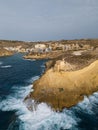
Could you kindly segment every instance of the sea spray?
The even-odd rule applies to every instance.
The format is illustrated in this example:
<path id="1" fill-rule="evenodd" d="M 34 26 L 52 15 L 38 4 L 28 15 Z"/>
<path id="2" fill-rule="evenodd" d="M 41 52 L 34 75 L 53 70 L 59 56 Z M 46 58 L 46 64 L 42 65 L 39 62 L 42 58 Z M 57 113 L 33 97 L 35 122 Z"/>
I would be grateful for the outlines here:
<path id="1" fill-rule="evenodd" d="M 76 121 L 75 121 L 73 116 L 72 115 L 68 115 L 68 110 L 66 114 L 64 113 L 59 113 L 52 111 L 50 107 L 49 107 L 44 103 L 42 103 L 38 105 L 36 111 L 32 111 L 32 112 L 26 109 L 18 111 L 16 114 L 17 116 L 18 114 L 18 117 L 16 121 L 15 120 L 13 127 L 14 125 L 13 129 L 18 130 L 45 130 L 60 130 L 61 128 L 66 129 L 75 128 L 76 124 Z M 17 124 L 18 121 L 18 129 L 16 129 L 16 127 L 15 123 Z M 11 130 L 12 128 L 11 124 L 8 130 Z"/>
<path id="2" fill-rule="evenodd" d="M 25 98 L 32 90 L 32 84 L 31 83 L 38 79 L 39 77 L 40 76 L 36 76 L 34 77 L 33 77 L 29 80 L 28 81 L 29 85 L 30 83 L 31 85 L 25 86 L 18 86 L 18 87 L 14 85 L 11 89 L 11 95 L 8 95 L 5 100 L 4 98 L 3 101 L 1 97 L 0 102 L 0 110 L 5 111 L 15 111 L 16 118 L 9 124 L 8 130 L 65 130 L 63 129 L 72 130 L 80 130 L 79 125 L 81 121 L 85 118 L 82 117 L 84 114 L 86 119 L 88 119 L 87 117 L 93 116 L 91 115 L 96 115 L 97 111 L 98 110 L 93 107 L 96 106 L 95 108 L 98 108 L 97 104 L 98 104 L 98 100 L 97 102 L 98 97 L 98 93 L 94 93 L 91 97 L 90 95 L 89 98 L 85 96 L 84 101 L 83 101 L 79 103 L 75 106 L 69 109 L 64 109 L 61 113 L 53 111 L 47 104 L 43 103 L 37 104 L 35 109 L 34 105 L 34 101 L 35 100 L 31 99 L 33 110 L 34 111 L 29 110 L 24 101 Z M 82 114 L 82 116 L 81 117 L 81 112 Z M 95 116 L 94 118 L 96 119 Z"/>
<path id="3" fill-rule="evenodd" d="M 14 71 L 8 75 L 10 71 L 10 67 L 9 69 L 3 69 L 0 67 L 1 80 L 0 83 L 0 91 L 3 93 L 7 92 L 7 95 L 0 95 L 0 107 L 1 113 L 0 118 L 1 116 L 0 125 L 0 130 L 97 130 L 98 128 L 98 92 L 94 93 L 91 97 L 90 95 L 89 98 L 85 96 L 84 100 L 75 106 L 69 109 L 65 109 L 61 112 L 56 112 L 51 109 L 47 104 L 43 103 L 37 104 L 35 110 L 33 107 L 33 111 L 29 110 L 26 105 L 24 101 L 25 97 L 32 91 L 33 91 L 32 86 L 33 79 L 35 78 L 35 81 L 42 73 L 42 69 L 44 68 L 40 66 L 44 63 L 41 61 L 35 61 L 37 62 L 30 61 L 26 61 L 18 56 L 16 55 L 12 57 L 9 57 L 5 60 L 6 59 L 2 60 L 3 65 L 5 62 L 8 66 L 9 64 L 13 66 L 11 69 Z M 34 106 L 34 100 L 32 99 L 31 98 L 32 106 Z M 40 75 L 37 77 L 30 78 L 34 75 Z M 11 80 L 16 81 L 13 84 L 11 84 Z M 10 114 L 11 111 L 14 114 Z M 6 81 L 7 78 L 9 82 Z M 9 93 L 8 89 L 9 90 L 11 91 Z M 4 81 L 2 79 L 3 77 Z"/>
<path id="4" fill-rule="evenodd" d="M 35 76 L 33 77 L 32 77 L 28 80 L 25 82 L 32 83 L 36 80 L 39 79 L 39 76 Z"/>
<path id="5" fill-rule="evenodd" d="M 12 88 L 13 92 L 16 91 L 16 93 L 14 96 L 13 94 L 10 96 L 6 97 L 6 99 L 1 101 L 0 106 L 0 110 L 5 111 L 17 111 L 15 112 L 16 118 L 10 124 L 8 128 L 8 130 L 34 130 L 48 130 L 46 129 L 55 130 L 59 130 L 61 128 L 70 128 L 74 126 L 74 127 L 76 126 L 76 122 L 73 117 L 72 115 L 68 115 L 68 110 L 67 113 L 58 113 L 53 111 L 47 104 L 43 103 L 38 104 L 36 107 L 37 108 L 32 110 L 34 111 L 30 111 L 26 106 L 25 102 L 22 100 L 30 93 L 32 86 L 33 85 L 28 85 L 30 86 L 23 86 L 16 88 L 18 87 L 14 86 Z M 37 80 L 35 79 L 39 77 L 36 77 L 32 78 L 32 81 Z M 34 103 L 34 100 L 31 102 Z"/>
<path id="6" fill-rule="evenodd" d="M 36 107 L 37 108 L 32 110 L 34 111 L 31 111 L 27 108 L 25 102 L 24 104 L 23 99 L 30 93 L 32 86 L 33 85 L 30 85 L 28 86 L 22 87 L 18 89 L 17 87 L 14 86 L 13 89 L 15 92 L 15 88 L 16 88 L 17 94 L 13 97 L 14 96 L 9 96 L 4 100 L 0 101 L 0 110 L 5 111 L 15 111 L 16 119 L 11 122 L 8 128 L 8 130 L 45 130 L 55 130 L 66 129 L 71 130 L 76 129 L 74 130 L 79 130 L 78 125 L 80 121 L 81 123 L 81 117 L 78 115 L 78 118 L 76 114 L 78 111 L 78 114 L 82 113 L 84 113 L 90 115 L 96 114 L 96 111 L 94 111 L 93 106 L 97 104 L 98 104 L 97 97 L 98 99 L 98 93 L 94 93 L 91 97 L 90 95 L 89 98 L 85 96 L 84 100 L 83 101 L 79 103 L 75 106 L 69 109 L 64 109 L 61 113 L 53 111 L 47 104 L 43 103 L 38 104 Z M 32 103 L 34 103 L 34 100 L 32 100 Z M 35 76 L 34 79 L 35 80 L 36 80 Z"/>
<path id="7" fill-rule="evenodd" d="M 9 65 L 4 65 L 6 66 L 1 66 L 1 68 L 11 68 L 13 66 Z"/>
<path id="8" fill-rule="evenodd" d="M 76 129 L 74 130 L 79 130 L 79 126 L 78 125 L 80 121 L 81 123 L 81 116 L 80 118 L 79 114 L 83 113 L 81 114 L 86 113 L 84 114 L 90 116 L 97 113 L 93 110 L 93 105 L 94 104 L 98 103 L 97 99 L 96 98 L 98 97 L 98 93 L 94 93 L 92 96 L 86 97 L 83 99 L 85 100 L 79 103 L 75 106 L 69 109 L 64 109 L 61 113 L 53 111 L 51 108 L 44 103 L 42 103 L 38 104 L 36 110 L 30 111 L 26 108 L 25 104 L 21 104 L 23 105 L 16 113 L 17 117 L 18 117 L 16 121 L 14 122 L 13 129 L 12 129 L 9 129 L 13 127 L 11 125 L 8 130 L 12 130 L 14 129 L 17 130 L 49 130 L 62 130 L 66 129 L 71 130 Z M 18 121 L 18 129 L 16 129 L 16 125 Z M 76 112 L 77 113 L 78 111 L 78 116 L 77 116 Z M 91 103 L 93 102 L 93 104 Z"/>

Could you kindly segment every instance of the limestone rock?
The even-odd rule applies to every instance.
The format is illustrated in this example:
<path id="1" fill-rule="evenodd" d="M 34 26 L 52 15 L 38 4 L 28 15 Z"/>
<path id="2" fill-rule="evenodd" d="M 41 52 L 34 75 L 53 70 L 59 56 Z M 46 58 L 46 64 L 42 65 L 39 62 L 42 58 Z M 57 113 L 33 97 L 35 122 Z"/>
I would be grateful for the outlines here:
<path id="1" fill-rule="evenodd" d="M 55 65 L 54 66 L 54 71 L 59 71 L 57 72 L 62 71 L 69 71 L 73 70 L 74 66 L 70 64 L 69 63 L 64 61 L 64 59 L 62 60 L 57 60 Z"/>
<path id="2" fill-rule="evenodd" d="M 49 69 L 40 79 L 34 82 L 34 90 L 30 95 L 31 98 L 35 99 L 35 101 L 40 102 L 45 102 L 50 105 L 53 109 L 57 110 L 61 110 L 66 107 L 68 108 L 72 106 L 77 104 L 79 101 L 83 100 L 85 94 L 86 95 L 88 96 L 94 92 L 98 91 L 98 60 L 88 66 L 83 69 L 75 71 L 66 72 L 62 71 L 63 72 L 53 71 L 53 69 Z"/>

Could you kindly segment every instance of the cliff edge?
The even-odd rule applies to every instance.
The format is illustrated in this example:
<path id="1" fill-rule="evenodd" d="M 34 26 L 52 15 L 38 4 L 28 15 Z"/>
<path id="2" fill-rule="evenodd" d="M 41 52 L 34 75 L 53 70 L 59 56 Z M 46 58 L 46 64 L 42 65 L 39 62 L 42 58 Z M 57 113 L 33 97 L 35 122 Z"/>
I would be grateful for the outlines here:
<path id="1" fill-rule="evenodd" d="M 82 69 L 76 71 L 72 71 L 72 67 L 73 68 L 76 66 L 71 66 L 68 64 L 66 64 L 70 67 L 70 71 L 68 70 L 62 71 L 58 71 L 53 68 L 50 69 L 46 71 L 44 75 L 38 80 L 34 82 L 33 86 L 34 90 L 30 95 L 31 98 L 35 99 L 36 102 L 45 102 L 49 105 L 54 109 L 57 110 L 61 110 L 66 107 L 67 108 L 72 107 L 70 106 L 76 105 L 79 101 L 83 100 L 84 96 L 85 95 L 89 96 L 91 94 L 96 91 L 98 91 L 98 60 L 96 60 L 88 66 Z"/>
<path id="2" fill-rule="evenodd" d="M 7 49 L 0 48 L 0 57 L 5 56 L 10 56 L 14 54 L 14 52 L 6 50 Z"/>

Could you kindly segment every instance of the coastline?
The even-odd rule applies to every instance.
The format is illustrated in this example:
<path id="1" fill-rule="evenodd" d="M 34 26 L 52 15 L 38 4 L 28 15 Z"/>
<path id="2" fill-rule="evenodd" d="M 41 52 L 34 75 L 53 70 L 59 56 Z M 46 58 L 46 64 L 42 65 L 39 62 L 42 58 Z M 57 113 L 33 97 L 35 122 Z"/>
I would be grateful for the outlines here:
<path id="1" fill-rule="evenodd" d="M 62 70 L 59 71 L 55 70 L 56 63 L 58 63 L 58 61 L 62 61 L 62 56 L 54 59 L 50 60 L 45 64 L 46 66 L 45 72 L 43 74 L 38 80 L 34 81 L 33 86 L 34 91 L 30 93 L 30 94 L 26 99 L 30 98 L 35 100 L 35 102 L 39 103 L 44 102 L 48 104 L 53 110 L 58 111 L 62 111 L 64 107 L 65 108 L 69 108 L 75 105 L 84 99 L 84 96 L 89 96 L 95 92 L 98 91 L 98 75 L 97 77 L 98 69 L 98 56 L 96 52 L 97 51 L 86 51 L 79 55 L 72 55 L 74 54 L 69 52 L 64 55 L 63 55 L 68 63 L 71 67 L 74 67 L 66 71 Z M 66 69 L 66 66 L 65 67 Z"/>
<path id="2" fill-rule="evenodd" d="M 3 49 L 0 49 L 0 57 L 8 56 L 12 56 L 14 53 L 14 52 Z"/>
<path id="3" fill-rule="evenodd" d="M 93 45 L 91 40 L 84 40 L 79 43 L 77 41 L 64 41 L 64 44 L 63 41 L 57 42 L 59 43 L 51 43 L 51 46 L 53 50 L 48 52 L 46 51 L 45 50 L 42 54 L 38 49 L 37 52 L 33 52 L 33 48 L 24 47 L 20 46 L 16 46 L 17 52 L 23 51 L 27 52 L 25 56 L 23 56 L 24 59 L 39 60 L 47 59 L 49 61 L 44 65 L 46 65 L 46 69 L 42 76 L 38 80 L 34 82 L 34 92 L 30 92 L 30 97 L 35 99 L 36 102 L 44 102 L 50 105 L 53 109 L 57 110 L 61 110 L 66 107 L 66 108 L 70 108 L 72 106 L 76 104 L 84 98 L 84 95 L 89 95 L 98 90 L 97 85 L 97 83 L 94 88 L 92 86 L 94 85 L 92 85 L 95 79 L 94 80 L 91 74 L 91 79 L 88 79 L 86 82 L 85 79 L 89 78 L 84 76 L 89 74 L 86 69 L 87 65 L 89 67 L 92 63 L 98 60 L 98 52 L 97 43 L 93 43 L 95 44 Z M 8 51 L 9 50 L 0 51 L 2 52 L 2 56 L 8 56 L 13 55 L 14 52 Z M 83 71 L 83 76 L 82 78 L 80 72 L 81 70 L 85 70 L 85 74 Z M 62 46 L 58 46 L 60 42 L 62 43 Z M 95 78 L 96 76 L 96 72 L 94 72 Z M 13 50 L 16 47 L 12 47 Z M 47 43 L 44 43 L 44 47 L 45 45 Z M 85 88 L 86 86 L 86 90 L 84 90 Z M 76 78 L 74 78 L 75 76 L 76 75 Z"/>
<path id="4" fill-rule="evenodd" d="M 52 71 L 54 70 L 50 69 L 44 73 L 42 77 L 34 82 L 33 87 L 34 91 L 30 93 L 30 97 L 34 99 L 37 102 L 44 102 L 51 106 L 54 110 L 59 111 L 57 110 L 62 111 L 63 108 L 69 108 L 75 105 L 79 102 L 83 100 L 85 95 L 88 96 L 92 94 L 97 91 L 98 91 L 98 75 L 97 77 L 98 69 L 98 60 L 88 66 L 83 69 L 75 71 L 67 72 L 54 72 Z"/>
<path id="5" fill-rule="evenodd" d="M 57 58 L 58 57 L 63 55 L 65 53 L 61 51 L 54 51 L 50 52 L 41 54 L 36 54 L 36 53 L 32 55 L 33 54 L 28 54 L 23 57 L 25 59 L 33 59 L 37 60 L 50 59 L 52 60 Z"/>

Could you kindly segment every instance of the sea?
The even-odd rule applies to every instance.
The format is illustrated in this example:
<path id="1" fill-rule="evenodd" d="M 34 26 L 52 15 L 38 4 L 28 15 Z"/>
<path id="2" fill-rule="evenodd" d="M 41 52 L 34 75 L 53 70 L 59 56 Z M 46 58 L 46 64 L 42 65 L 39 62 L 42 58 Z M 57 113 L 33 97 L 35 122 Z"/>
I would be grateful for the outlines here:
<path id="1" fill-rule="evenodd" d="M 43 103 L 37 104 L 36 109 L 32 110 L 32 111 L 28 109 L 24 101 L 25 97 L 27 97 L 31 91 L 35 91 L 33 89 L 33 82 L 39 78 L 44 73 L 46 60 L 29 60 L 23 59 L 23 54 L 15 54 L 15 55 L 7 57 L 1 57 L 0 60 L 0 130 L 98 130 L 98 93 L 96 92 L 92 94 L 92 95 L 88 97 L 84 96 L 84 100 L 75 106 L 68 109 L 65 108 L 62 112 L 56 112 L 51 109 L 52 108 L 45 103 Z M 34 101 L 34 99 L 33 98 L 32 101 L 32 105 Z"/>

